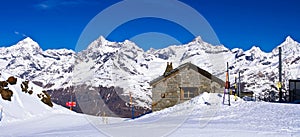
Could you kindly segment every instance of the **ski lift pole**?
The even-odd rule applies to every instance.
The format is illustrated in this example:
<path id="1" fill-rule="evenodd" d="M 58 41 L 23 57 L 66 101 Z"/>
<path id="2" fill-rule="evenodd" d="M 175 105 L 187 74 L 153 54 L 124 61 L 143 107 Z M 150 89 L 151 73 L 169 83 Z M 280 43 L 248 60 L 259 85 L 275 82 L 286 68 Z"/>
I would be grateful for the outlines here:
<path id="1" fill-rule="evenodd" d="M 228 104 L 230 107 L 230 94 L 229 90 L 230 88 L 229 75 L 229 69 L 228 65 L 229 66 L 227 61 L 227 76 L 228 86 L 228 90 L 227 88 L 228 92 L 228 100 L 229 104 Z"/>
<path id="2" fill-rule="evenodd" d="M 241 82 L 240 75 L 240 70 L 238 73 L 238 97 L 240 97 L 241 89 L 241 84 L 240 86 Z"/>
<path id="3" fill-rule="evenodd" d="M 235 90 L 234 95 L 234 100 L 237 101 L 237 77 L 235 75 L 235 79 L 234 90 Z"/>
<path id="4" fill-rule="evenodd" d="M 283 95 L 282 90 L 282 86 L 281 88 L 282 80 L 282 64 L 281 51 L 281 47 L 279 47 L 279 86 L 280 84 L 279 89 L 279 102 L 283 102 L 282 97 L 282 93 Z"/>
<path id="5" fill-rule="evenodd" d="M 224 93 L 223 100 L 223 104 L 226 104 L 224 103 L 225 101 L 225 97 L 227 93 L 228 95 L 228 104 L 230 107 L 230 91 L 229 93 L 230 85 L 229 79 L 229 75 L 228 71 L 229 73 L 228 66 L 228 61 L 227 63 L 227 68 L 226 75 L 225 84 Z"/>

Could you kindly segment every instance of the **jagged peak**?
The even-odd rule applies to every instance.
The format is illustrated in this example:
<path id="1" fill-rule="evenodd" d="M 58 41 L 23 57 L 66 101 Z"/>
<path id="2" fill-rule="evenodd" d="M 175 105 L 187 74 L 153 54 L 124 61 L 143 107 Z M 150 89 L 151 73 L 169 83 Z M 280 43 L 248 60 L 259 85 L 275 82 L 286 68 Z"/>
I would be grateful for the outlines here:
<path id="1" fill-rule="evenodd" d="M 285 40 L 285 42 L 295 42 L 295 41 L 291 36 L 287 36 Z"/>
<path id="2" fill-rule="evenodd" d="M 202 40 L 201 36 L 199 36 L 195 37 L 192 41 L 192 42 L 196 42 L 199 43 L 203 42 L 203 38 Z"/>
<path id="3" fill-rule="evenodd" d="M 261 52 L 263 51 L 260 49 L 260 47 L 254 45 L 254 46 L 251 47 L 250 51 Z"/>
<path id="4" fill-rule="evenodd" d="M 282 44 L 279 45 L 279 47 L 281 47 L 285 45 L 288 46 L 286 45 L 294 44 L 298 44 L 298 42 L 294 40 L 291 36 L 287 36 L 285 40 Z"/>
<path id="5" fill-rule="evenodd" d="M 272 50 L 273 53 L 273 51 L 277 52 L 278 48 L 280 47 L 284 50 L 290 50 L 292 49 L 296 51 L 296 50 L 298 51 L 300 50 L 300 46 L 299 46 L 300 44 L 296 41 L 290 36 L 288 36 L 284 39 L 286 40 L 283 42 L 278 46 Z"/>
<path id="6" fill-rule="evenodd" d="M 135 43 L 129 40 L 126 40 L 122 42 L 113 42 L 106 39 L 105 37 L 101 36 L 99 38 L 94 41 L 88 46 L 87 50 L 100 50 L 102 52 L 115 52 L 119 50 L 119 49 L 123 50 L 121 49 L 127 50 L 131 49 L 131 50 L 135 49 L 139 51 L 143 51 L 143 49 L 142 49 Z"/>
<path id="7" fill-rule="evenodd" d="M 102 35 L 100 36 L 92 43 L 97 42 L 99 44 L 104 44 L 104 45 L 112 41 L 107 40 L 104 36 L 103 36 Z"/>
<path id="8" fill-rule="evenodd" d="M 28 37 L 25 38 L 17 43 L 17 44 L 12 46 L 11 48 L 19 49 L 22 48 L 28 49 L 31 51 L 29 52 L 34 51 L 40 51 L 42 50 L 37 42 L 35 42 L 32 38 Z"/>
<path id="9" fill-rule="evenodd" d="M 101 35 L 97 40 L 100 41 L 104 42 L 108 41 L 105 37 Z"/>
<path id="10" fill-rule="evenodd" d="M 35 42 L 32 38 L 28 37 L 25 38 L 17 43 L 17 45 L 20 44 L 29 44 L 27 43 L 31 44 L 38 45 L 37 42 Z"/>
<path id="11" fill-rule="evenodd" d="M 90 44 L 87 48 L 88 49 L 95 49 L 99 48 L 103 46 L 112 45 L 114 45 L 115 42 L 111 42 L 107 40 L 104 36 L 100 35 L 102 36 L 100 36 L 95 40 L 91 43 Z"/>

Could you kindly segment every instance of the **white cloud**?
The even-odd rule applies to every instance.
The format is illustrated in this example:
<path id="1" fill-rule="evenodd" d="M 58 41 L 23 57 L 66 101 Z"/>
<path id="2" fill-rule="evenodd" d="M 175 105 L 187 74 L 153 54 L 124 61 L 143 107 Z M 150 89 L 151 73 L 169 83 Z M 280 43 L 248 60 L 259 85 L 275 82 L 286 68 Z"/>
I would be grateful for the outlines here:
<path id="1" fill-rule="evenodd" d="M 49 5 L 43 4 L 37 4 L 39 5 L 35 5 L 39 8 L 44 9 L 48 9 L 49 7 Z"/>
<path id="2" fill-rule="evenodd" d="M 24 36 L 22 37 L 27 37 L 27 35 L 23 33 L 17 32 L 19 31 L 14 31 L 14 34 Z"/>
<path id="3" fill-rule="evenodd" d="M 41 9 L 45 10 L 59 7 L 64 6 L 72 6 L 77 5 L 88 4 L 96 2 L 97 1 L 93 1 L 77 0 L 44 0 L 39 3 L 33 6 L 39 9 Z"/>
<path id="4" fill-rule="evenodd" d="M 14 33 L 17 35 L 19 35 L 19 32 L 15 31 Z"/>

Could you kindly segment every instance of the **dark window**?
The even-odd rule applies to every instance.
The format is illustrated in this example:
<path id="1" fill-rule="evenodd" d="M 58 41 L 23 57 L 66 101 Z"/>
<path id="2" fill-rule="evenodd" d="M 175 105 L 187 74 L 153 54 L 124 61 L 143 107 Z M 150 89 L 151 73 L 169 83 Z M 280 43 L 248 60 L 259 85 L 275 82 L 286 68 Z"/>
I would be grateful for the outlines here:
<path id="1" fill-rule="evenodd" d="M 294 102 L 299 103 L 300 101 L 300 80 L 298 79 L 296 80 L 289 80 L 289 100 L 290 102 Z"/>
<path id="2" fill-rule="evenodd" d="M 198 91 L 198 88 L 196 87 L 182 87 L 181 90 L 181 99 L 189 99 L 195 97 Z"/>

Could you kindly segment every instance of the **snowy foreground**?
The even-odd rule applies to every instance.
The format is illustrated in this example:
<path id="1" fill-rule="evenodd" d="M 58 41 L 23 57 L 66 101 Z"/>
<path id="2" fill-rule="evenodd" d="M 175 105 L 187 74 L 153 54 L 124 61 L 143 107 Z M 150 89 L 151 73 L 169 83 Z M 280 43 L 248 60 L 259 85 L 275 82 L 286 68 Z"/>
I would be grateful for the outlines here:
<path id="1" fill-rule="evenodd" d="M 300 136 L 300 105 L 292 104 L 284 104 L 260 102 L 245 102 L 240 99 L 234 102 L 232 97 L 231 106 L 222 105 L 222 95 L 218 94 L 211 94 L 205 93 L 182 104 L 132 120 L 119 118 L 106 118 L 83 115 L 71 112 L 57 105 L 51 110 L 47 108 L 47 113 L 30 117 L 25 119 L 21 117 L 15 117 L 15 119 L 5 111 L 11 111 L 15 109 L 11 108 L 6 108 L 4 103 L 4 116 L 0 124 L 0 136 L 70 136 L 118 136 L 122 137 L 169 136 L 178 136 L 180 137 L 193 136 L 197 137 L 202 136 L 208 137 L 213 136 L 239 136 L 244 137 L 251 136 L 266 136 L 275 137 L 280 136 L 284 137 L 293 136 Z"/>

